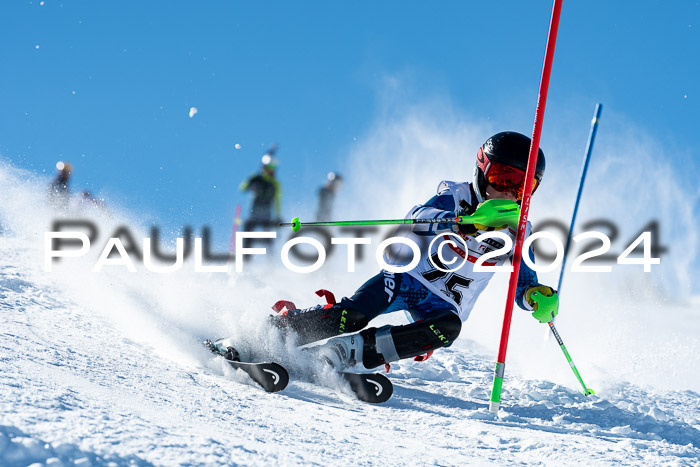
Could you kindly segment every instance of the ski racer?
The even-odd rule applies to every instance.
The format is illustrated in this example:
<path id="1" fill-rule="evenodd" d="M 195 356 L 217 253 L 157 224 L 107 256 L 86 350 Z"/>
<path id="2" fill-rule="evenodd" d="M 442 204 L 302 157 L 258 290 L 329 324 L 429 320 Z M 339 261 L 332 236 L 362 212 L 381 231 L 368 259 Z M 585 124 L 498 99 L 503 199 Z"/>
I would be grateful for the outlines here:
<path id="1" fill-rule="evenodd" d="M 359 364 L 369 369 L 407 358 L 426 359 L 435 349 L 450 346 L 458 336 L 478 297 L 488 284 L 494 272 L 476 272 L 473 265 L 482 254 L 503 248 L 505 244 L 497 238 L 490 238 L 480 242 L 475 239 L 484 232 L 497 230 L 506 234 L 515 242 L 519 204 L 522 197 L 531 138 L 515 132 L 501 132 L 489 138 L 478 150 L 473 183 L 444 181 L 440 183 L 437 195 L 424 204 L 413 208 L 408 215 L 413 218 L 452 218 L 465 216 L 480 217 L 480 223 L 469 224 L 439 223 L 413 224 L 406 235 L 414 240 L 456 234 L 465 241 L 461 246 L 456 241 L 448 248 L 443 248 L 442 257 L 446 265 L 466 259 L 457 270 L 445 272 L 439 255 L 423 247 L 418 265 L 406 273 L 393 273 L 383 270 L 363 284 L 351 297 L 342 298 L 337 304 L 329 291 L 318 291 L 318 295 L 325 295 L 329 303 L 306 309 L 295 309 L 290 302 L 280 301 L 274 307 L 278 313 L 270 319 L 277 328 L 295 333 L 300 346 L 331 337 L 326 343 L 313 348 L 339 372 Z M 553 288 L 538 283 L 536 273 L 523 262 L 518 277 L 516 301 L 521 308 L 531 311 L 534 318 L 543 323 L 550 322 L 558 312 L 558 296 Z M 367 327 L 378 315 L 404 309 L 413 321 L 409 324 Z M 544 152 L 540 148 L 533 187 L 533 193 L 542 181 L 545 168 Z M 498 266 L 513 258 L 513 246 L 510 251 L 483 262 L 485 266 Z M 494 200 L 502 205 L 504 200 L 510 200 L 509 205 L 516 207 L 506 214 L 493 206 Z M 532 227 L 528 222 L 526 236 Z"/>

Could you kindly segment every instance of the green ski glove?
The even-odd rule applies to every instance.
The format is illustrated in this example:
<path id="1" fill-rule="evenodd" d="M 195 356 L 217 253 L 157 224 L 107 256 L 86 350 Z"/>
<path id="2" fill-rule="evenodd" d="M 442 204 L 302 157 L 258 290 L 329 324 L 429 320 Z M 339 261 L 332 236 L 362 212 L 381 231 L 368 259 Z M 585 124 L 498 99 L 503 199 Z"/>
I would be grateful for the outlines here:
<path id="1" fill-rule="evenodd" d="M 482 230 L 487 227 L 502 228 L 506 226 L 517 229 L 520 212 L 520 208 L 516 202 L 504 199 L 489 199 L 480 204 L 472 215 L 462 216 L 460 224 L 470 224 Z"/>
<path id="2" fill-rule="evenodd" d="M 532 316 L 541 323 L 550 323 L 558 313 L 559 300 L 557 292 L 549 286 L 540 285 L 527 288 L 525 292 L 525 299 L 534 309 Z"/>

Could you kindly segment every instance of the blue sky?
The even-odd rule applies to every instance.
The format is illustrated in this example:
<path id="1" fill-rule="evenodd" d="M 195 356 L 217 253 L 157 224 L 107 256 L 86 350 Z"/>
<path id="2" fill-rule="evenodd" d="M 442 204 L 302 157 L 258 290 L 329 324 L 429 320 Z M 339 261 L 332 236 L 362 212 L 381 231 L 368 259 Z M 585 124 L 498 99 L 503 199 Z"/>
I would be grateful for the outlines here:
<path id="1" fill-rule="evenodd" d="M 399 79 L 402 102 L 420 102 L 437 97 L 475 120 L 530 134 L 552 2 L 389 1 L 385 2 L 106 2 L 37 0 L 4 2 L 0 6 L 0 156 L 23 168 L 51 173 L 57 160 L 71 161 L 75 168 L 73 188 L 103 192 L 120 204 L 141 209 L 161 224 L 230 227 L 235 205 L 249 200 L 236 189 L 242 180 L 257 170 L 261 156 L 270 143 L 279 142 L 280 178 L 284 186 L 284 217 L 292 217 L 300 203 L 311 203 L 327 172 L 345 166 L 353 147 L 383 115 L 387 79 Z M 700 145 L 700 44 L 699 2 L 564 2 L 543 135 L 545 145 L 553 122 L 571 122 L 570 135 L 582 152 L 595 102 L 605 103 L 604 114 L 624 117 L 697 171 Z M 193 105 L 200 111 L 191 119 L 187 113 Z M 472 173 L 469 160 L 464 178 Z"/>

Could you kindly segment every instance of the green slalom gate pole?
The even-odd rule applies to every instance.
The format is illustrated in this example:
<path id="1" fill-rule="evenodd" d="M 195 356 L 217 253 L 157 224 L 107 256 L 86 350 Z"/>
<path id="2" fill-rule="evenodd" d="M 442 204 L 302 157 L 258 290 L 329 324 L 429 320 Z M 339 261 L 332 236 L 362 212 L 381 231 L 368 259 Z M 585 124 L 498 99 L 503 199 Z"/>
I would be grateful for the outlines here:
<path id="1" fill-rule="evenodd" d="M 595 392 L 591 389 L 586 386 L 576 367 L 567 350 L 561 338 L 552 321 L 548 323 L 552 333 L 555 337 L 559 345 L 575 375 L 583 388 L 583 394 L 587 396 L 595 394 Z"/>
<path id="2" fill-rule="evenodd" d="M 556 40 L 562 4 L 562 0 L 554 0 L 548 35 L 536 109 L 532 139 L 526 173 L 517 234 L 512 261 L 513 268 L 510 276 L 497 362 L 495 370 L 489 409 L 492 413 L 497 413 L 500 407 L 503 381 L 505 369 L 505 361 L 513 309 L 522 253 L 522 248 L 527 227 L 527 218 L 529 213 L 536 162 L 538 158 L 539 145 L 547 97 Z"/>

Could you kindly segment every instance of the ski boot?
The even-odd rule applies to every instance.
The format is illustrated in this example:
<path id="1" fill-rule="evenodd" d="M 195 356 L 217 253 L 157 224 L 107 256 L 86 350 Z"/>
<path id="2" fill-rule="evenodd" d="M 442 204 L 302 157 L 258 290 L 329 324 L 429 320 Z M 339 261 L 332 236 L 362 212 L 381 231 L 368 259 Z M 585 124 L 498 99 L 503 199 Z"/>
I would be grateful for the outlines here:
<path id="1" fill-rule="evenodd" d="M 299 310 L 291 301 L 279 300 L 272 308 L 278 315 L 270 317 L 270 324 L 286 333 L 291 331 L 297 334 L 299 346 L 345 333 L 357 332 L 367 326 L 368 321 L 363 313 L 350 309 L 345 308 L 342 303 L 337 303 L 333 294 L 326 290 L 322 289 L 315 292 L 318 296 L 326 298 L 327 304 Z"/>
<path id="2" fill-rule="evenodd" d="M 363 365 L 364 338 L 359 334 L 352 334 L 333 338 L 326 343 L 311 349 L 316 351 L 320 357 L 336 371 L 341 372 L 358 364 Z"/>

